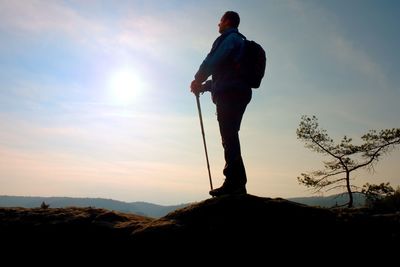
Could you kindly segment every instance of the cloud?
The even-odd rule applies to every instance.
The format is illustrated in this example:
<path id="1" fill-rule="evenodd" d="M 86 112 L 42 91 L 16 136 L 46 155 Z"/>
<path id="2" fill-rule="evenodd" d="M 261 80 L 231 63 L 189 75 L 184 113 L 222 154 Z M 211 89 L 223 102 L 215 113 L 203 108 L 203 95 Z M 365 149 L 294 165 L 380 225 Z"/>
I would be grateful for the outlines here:
<path id="1" fill-rule="evenodd" d="M 88 39 L 90 35 L 103 31 L 104 27 L 96 22 L 79 14 L 77 11 L 68 6 L 63 1 L 49 1 L 31 0 L 29 1 L 1 1 L 0 4 L 1 29 L 12 31 L 19 31 L 32 34 L 41 34 L 49 32 L 63 34 L 79 39 Z"/>
<path id="2" fill-rule="evenodd" d="M 75 2 L 71 4 L 61 1 L 44 1 L 34 0 L 30 1 L 0 1 L 0 29 L 17 37 L 12 41 L 18 45 L 2 44 L 6 50 L 13 46 L 23 54 L 26 50 L 26 44 L 32 43 L 37 55 L 44 53 L 43 46 L 58 50 L 66 48 L 73 53 L 72 57 L 84 58 L 93 63 L 90 69 L 109 68 L 134 62 L 148 72 L 148 81 L 157 82 L 161 75 L 171 76 L 171 73 L 178 73 L 184 77 L 194 72 L 204 56 L 210 49 L 212 40 L 217 36 L 217 20 L 210 9 L 206 9 L 204 5 L 183 5 L 177 8 L 160 9 L 158 1 L 154 3 L 146 3 L 145 7 L 139 7 L 135 2 L 112 5 L 114 13 L 106 12 L 103 7 L 95 7 L 102 4 L 91 3 L 90 9 L 85 3 Z M 201 18 L 202 26 L 198 23 Z"/>
<path id="3" fill-rule="evenodd" d="M 200 17 L 207 22 L 208 18 L 206 11 L 194 7 L 165 11 L 153 10 L 151 14 L 144 12 L 133 3 L 118 17 L 107 16 L 106 14 L 93 16 L 85 15 L 81 8 L 84 4 L 69 5 L 61 1 L 49 1 L 31 0 L 29 1 L 0 1 L 0 27 L 4 30 L 27 33 L 35 35 L 41 34 L 56 33 L 67 36 L 76 40 L 84 40 L 106 45 L 118 44 L 129 47 L 137 47 L 143 50 L 150 50 L 155 47 L 159 49 L 182 43 L 187 44 L 184 40 L 192 40 L 193 44 L 198 46 L 199 42 L 210 48 L 206 38 L 200 37 L 211 33 L 208 28 L 194 28 L 196 21 L 195 17 Z"/>
<path id="4" fill-rule="evenodd" d="M 86 143 L 84 142 L 91 139 L 91 133 L 89 132 L 78 124 L 72 125 L 67 125 L 59 126 L 57 122 L 57 118 L 49 117 L 46 118 L 46 126 L 43 126 L 41 120 L 33 116 L 22 119 L 18 115 L 10 113 L 0 113 L 0 119 L 2 122 L 0 129 L 0 144 L 2 144 L 6 147 L 13 148 L 26 149 L 32 151 L 62 151 L 67 148 L 69 144 L 75 143 L 76 145 Z"/>
<path id="5" fill-rule="evenodd" d="M 156 10 L 150 14 L 142 14 L 135 9 L 131 9 L 126 16 L 122 17 L 118 20 L 118 26 L 114 32 L 114 44 L 111 40 L 106 45 L 117 47 L 120 49 L 130 51 L 140 51 L 145 53 L 164 64 L 171 65 L 184 64 L 193 59 L 184 56 L 195 51 L 202 58 L 210 49 L 212 40 L 218 35 L 215 24 L 215 31 L 206 26 L 199 27 L 198 20 L 199 16 L 206 25 L 211 19 L 210 15 L 199 9 L 192 7 L 187 7 L 182 9 L 163 11 Z"/>
<path id="6" fill-rule="evenodd" d="M 130 111 L 98 105 L 79 105 L 65 106 L 55 114 L 46 114 L 41 115 L 33 114 L 29 117 L 11 113 L 0 113 L 0 119 L 2 123 L 0 131 L 0 143 L 6 147 L 24 149 L 40 153 L 44 151 L 55 153 L 68 154 L 77 158 L 92 158 L 101 161 L 110 161 L 127 159 L 143 161 L 164 162 L 175 164 L 178 160 L 183 164 L 191 164 L 201 148 L 200 144 L 195 148 L 188 148 L 187 144 L 193 143 L 193 139 L 197 140 L 199 136 L 197 117 L 192 117 L 184 115 L 173 115 L 153 113 L 136 113 L 134 110 Z"/>
<path id="7" fill-rule="evenodd" d="M 328 51 L 331 51 L 333 57 L 337 59 L 340 65 L 344 66 L 357 71 L 365 77 L 367 77 L 372 80 L 377 81 L 380 85 L 386 84 L 386 77 L 384 72 L 377 62 L 376 62 L 366 53 L 359 47 L 355 47 L 351 40 L 346 39 L 338 33 L 333 33 L 328 40 L 329 47 Z"/>
<path id="8" fill-rule="evenodd" d="M 194 136 L 199 137 L 198 125 L 198 121 L 191 118 L 154 115 L 143 115 L 124 117 L 112 115 L 83 119 L 78 116 L 73 123 L 58 122 L 46 118 L 47 122 L 43 124 L 33 118 L 22 118 L 8 114 L 0 114 L 1 127 L 0 132 L 0 174 L 1 193 L 6 194 L 39 195 L 100 196 L 132 201 L 137 200 L 176 203 L 170 199 L 194 201 L 195 195 L 200 195 L 199 184 L 203 182 L 201 173 L 192 171 L 198 167 L 198 155 L 202 147 L 199 139 L 198 147 L 186 147 L 192 142 L 188 140 Z M 178 190 L 182 193 L 175 197 Z M 80 113 L 83 109 L 75 112 Z"/>

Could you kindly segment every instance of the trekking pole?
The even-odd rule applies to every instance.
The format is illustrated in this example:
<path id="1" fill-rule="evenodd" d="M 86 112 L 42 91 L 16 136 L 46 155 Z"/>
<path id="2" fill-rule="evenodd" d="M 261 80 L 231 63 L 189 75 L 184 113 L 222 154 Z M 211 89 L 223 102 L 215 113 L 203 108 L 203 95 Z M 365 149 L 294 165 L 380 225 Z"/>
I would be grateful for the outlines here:
<path id="1" fill-rule="evenodd" d="M 207 149 L 205 136 L 203 123 L 201 110 L 199 98 L 199 93 L 196 94 L 196 98 L 197 104 L 199 116 L 201 129 L 203 140 L 204 147 L 205 151 L 205 153 L 207 164 L 209 179 L 211 190 L 213 190 L 212 180 L 211 175 L 209 161 Z"/>

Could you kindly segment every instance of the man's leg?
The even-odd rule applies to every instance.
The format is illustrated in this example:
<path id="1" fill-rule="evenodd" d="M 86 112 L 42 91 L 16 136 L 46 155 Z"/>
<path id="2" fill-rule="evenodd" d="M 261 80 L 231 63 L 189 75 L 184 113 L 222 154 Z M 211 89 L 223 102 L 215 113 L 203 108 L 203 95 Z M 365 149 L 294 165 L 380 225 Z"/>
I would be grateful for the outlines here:
<path id="1" fill-rule="evenodd" d="M 231 97 L 223 99 L 217 104 L 217 113 L 222 143 L 224 149 L 225 165 L 223 172 L 226 177 L 223 187 L 210 191 L 210 194 L 215 196 L 224 194 L 235 193 L 246 193 L 245 185 L 247 181 L 246 173 L 241 154 L 239 135 L 240 126 L 245 109 L 251 98 L 251 90 L 250 93 L 239 95 L 235 95 L 236 97 Z"/>
<path id="2" fill-rule="evenodd" d="M 234 114 L 234 116 L 226 121 L 223 119 L 220 120 L 220 130 L 223 148 L 224 148 L 225 166 L 223 172 L 226 178 L 226 183 L 230 183 L 234 186 L 243 186 L 246 184 L 247 180 L 246 174 L 241 154 L 239 135 L 239 129 L 236 125 L 240 124 L 241 117 L 240 113 L 238 114 Z"/>

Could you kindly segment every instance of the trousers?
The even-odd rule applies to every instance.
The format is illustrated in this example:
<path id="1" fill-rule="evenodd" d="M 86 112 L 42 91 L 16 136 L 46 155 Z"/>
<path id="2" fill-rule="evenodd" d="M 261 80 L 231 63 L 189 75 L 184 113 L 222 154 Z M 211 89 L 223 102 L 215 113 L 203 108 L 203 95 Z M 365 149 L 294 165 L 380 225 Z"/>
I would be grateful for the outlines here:
<path id="1" fill-rule="evenodd" d="M 247 177 L 245 168 L 241 153 L 239 136 L 239 132 L 244 112 L 245 112 L 246 108 L 252 97 L 252 88 L 247 88 L 242 90 L 234 90 L 222 93 L 217 96 L 215 101 L 217 112 L 217 118 L 224 152 L 225 164 L 223 172 L 226 178 L 224 183 L 241 186 L 247 184 Z"/>

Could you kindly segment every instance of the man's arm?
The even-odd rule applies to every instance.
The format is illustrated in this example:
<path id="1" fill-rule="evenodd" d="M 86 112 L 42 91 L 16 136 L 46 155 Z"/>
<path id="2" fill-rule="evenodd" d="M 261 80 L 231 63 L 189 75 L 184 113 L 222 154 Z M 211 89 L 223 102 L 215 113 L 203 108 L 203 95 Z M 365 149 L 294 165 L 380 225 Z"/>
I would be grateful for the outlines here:
<path id="1" fill-rule="evenodd" d="M 208 77 L 214 72 L 216 68 L 224 62 L 231 54 L 235 46 L 235 40 L 233 34 L 229 34 L 229 36 L 225 37 L 220 45 L 216 40 L 213 46 L 218 46 L 214 51 L 212 49 L 200 66 L 199 69 L 195 75 L 195 80 L 200 84 L 207 80 Z"/>

